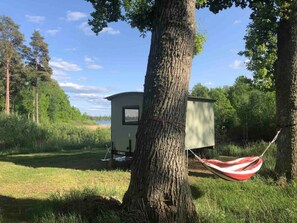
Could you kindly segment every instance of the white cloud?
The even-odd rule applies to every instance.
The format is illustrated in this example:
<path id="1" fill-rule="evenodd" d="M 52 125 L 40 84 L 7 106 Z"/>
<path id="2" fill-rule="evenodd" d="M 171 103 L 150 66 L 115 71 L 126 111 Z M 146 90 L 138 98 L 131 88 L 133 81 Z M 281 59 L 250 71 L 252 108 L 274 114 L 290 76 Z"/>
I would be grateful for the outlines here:
<path id="1" fill-rule="evenodd" d="M 116 35 L 120 34 L 120 31 L 118 30 L 116 30 L 111 27 L 105 27 L 107 28 L 102 28 L 104 29 L 100 32 L 102 33 L 106 33 L 112 35 Z"/>
<path id="2" fill-rule="evenodd" d="M 60 33 L 60 29 L 48 29 L 50 30 L 46 30 L 46 34 L 50 35 L 51 36 L 55 36 L 59 31 Z"/>
<path id="3" fill-rule="evenodd" d="M 99 70 L 97 69 L 102 69 L 103 67 L 103 66 L 96 64 L 88 64 L 87 67 L 88 69 Z"/>
<path id="4" fill-rule="evenodd" d="M 74 98 L 79 99 L 86 99 L 90 102 L 99 101 L 105 98 L 107 96 L 105 95 L 93 93 L 78 93 L 74 95 Z"/>
<path id="5" fill-rule="evenodd" d="M 95 33 L 91 30 L 91 26 L 86 22 L 81 23 L 78 27 L 79 29 L 83 31 L 85 35 L 92 36 L 90 35 L 95 35 Z M 116 30 L 111 27 L 105 27 L 107 28 L 103 28 L 103 30 L 99 33 L 104 33 L 110 35 L 116 35 L 120 34 L 120 31 L 118 30 Z"/>
<path id="6" fill-rule="evenodd" d="M 95 35 L 95 34 L 91 29 L 91 28 L 88 24 L 87 22 L 85 22 L 81 23 L 78 27 L 79 29 L 83 31 L 85 35 L 92 36 L 90 35 Z"/>
<path id="7" fill-rule="evenodd" d="M 75 94 L 74 97 L 76 99 L 81 99 L 86 100 L 91 103 L 97 104 L 101 104 L 101 106 L 96 106 L 97 108 L 101 108 L 107 106 L 105 105 L 109 105 L 110 103 L 109 101 L 105 99 L 106 95 L 98 94 L 91 93 L 93 94 L 80 93 L 82 94 Z M 102 105 L 103 103 L 103 107 Z"/>
<path id="8" fill-rule="evenodd" d="M 103 67 L 103 66 L 100 65 L 95 63 L 96 58 L 95 60 L 95 58 L 88 57 L 90 56 L 86 56 L 85 55 L 84 60 L 88 69 L 92 69 L 96 70 L 104 68 Z"/>
<path id="9" fill-rule="evenodd" d="M 232 64 L 229 65 L 230 68 L 235 69 L 241 69 L 245 68 L 245 64 L 249 61 L 244 61 L 244 62 L 239 60 L 235 60 Z"/>
<path id="10" fill-rule="evenodd" d="M 61 70 L 53 69 L 53 76 L 52 76 L 55 80 L 60 81 L 65 81 L 70 79 L 70 78 L 65 72 Z"/>
<path id="11" fill-rule="evenodd" d="M 241 22 L 241 20 L 236 20 L 232 23 L 235 24 L 240 24 Z"/>
<path id="12" fill-rule="evenodd" d="M 25 16 L 29 22 L 36 23 L 38 23 L 39 24 L 44 22 L 45 21 L 45 17 L 43 16 L 37 16 L 29 15 L 25 15 Z"/>
<path id="13" fill-rule="evenodd" d="M 55 69 L 53 69 L 53 75 L 59 76 L 63 76 L 68 75 L 63 71 Z"/>
<path id="14" fill-rule="evenodd" d="M 76 94 L 71 98 L 75 101 L 85 101 L 93 105 L 91 106 L 86 109 L 87 111 L 100 112 L 106 112 L 110 113 L 111 107 L 111 106 L 110 102 L 106 99 L 105 100 L 106 95 L 91 93 L 93 94 L 79 93 L 81 94 Z"/>
<path id="15" fill-rule="evenodd" d="M 81 71 L 82 69 L 76 64 L 71 63 L 63 60 L 64 59 L 57 58 L 55 58 L 49 62 L 50 66 L 57 69 L 65 71 Z"/>
<path id="16" fill-rule="evenodd" d="M 87 17 L 87 14 L 77 11 L 67 11 L 66 20 L 71 21 L 77 21 L 82 19 L 83 18 Z"/>
<path id="17" fill-rule="evenodd" d="M 81 97 L 88 95 L 88 97 L 93 97 L 98 94 L 95 93 L 100 93 L 105 92 L 110 90 L 108 88 L 104 88 L 92 86 L 86 86 L 73 83 L 69 82 L 64 82 L 66 83 L 59 83 L 60 87 L 66 92 L 73 93 L 80 93 Z"/>
<path id="18" fill-rule="evenodd" d="M 211 82 L 207 82 L 202 85 L 209 86 L 213 86 L 215 84 Z"/>
<path id="19" fill-rule="evenodd" d="M 91 57 L 85 56 L 84 59 L 85 62 L 88 63 L 93 63 L 94 61 Z"/>

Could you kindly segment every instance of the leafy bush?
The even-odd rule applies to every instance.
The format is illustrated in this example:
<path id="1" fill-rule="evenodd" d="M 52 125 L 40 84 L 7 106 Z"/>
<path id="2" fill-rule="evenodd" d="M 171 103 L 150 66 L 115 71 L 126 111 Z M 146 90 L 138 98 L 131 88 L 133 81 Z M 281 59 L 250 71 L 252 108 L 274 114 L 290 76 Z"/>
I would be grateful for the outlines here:
<path id="1" fill-rule="evenodd" d="M 217 149 L 217 155 L 228 156 L 235 156 L 235 157 L 239 155 L 242 151 L 244 149 L 240 147 L 232 144 L 227 144 L 229 145 L 223 145 L 219 146 L 215 149 Z"/>

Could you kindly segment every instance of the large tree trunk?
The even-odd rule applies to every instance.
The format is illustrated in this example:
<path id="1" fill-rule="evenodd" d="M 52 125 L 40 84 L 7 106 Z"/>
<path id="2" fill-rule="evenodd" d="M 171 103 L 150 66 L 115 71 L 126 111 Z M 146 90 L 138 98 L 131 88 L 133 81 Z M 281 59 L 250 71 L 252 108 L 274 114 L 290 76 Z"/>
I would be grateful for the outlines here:
<path id="1" fill-rule="evenodd" d="M 195 0 L 158 0 L 155 5 L 157 21 L 152 31 L 151 45 L 144 89 L 143 112 L 137 135 L 137 147 L 131 169 L 131 179 L 129 188 L 124 197 L 123 204 L 129 214 L 127 222 L 151 222 L 155 223 L 162 222 L 178 223 L 196 222 L 197 218 L 195 207 L 193 203 L 188 181 L 187 169 L 185 165 L 185 120 L 188 91 L 188 86 L 194 49 L 195 27 Z M 135 219 L 130 218 L 134 214 Z"/>
<path id="2" fill-rule="evenodd" d="M 5 109 L 6 114 L 10 114 L 10 62 L 8 59 L 6 62 L 6 94 Z"/>
<path id="3" fill-rule="evenodd" d="M 275 76 L 276 88 L 277 123 L 282 129 L 282 131 L 277 142 L 278 151 L 277 153 L 276 172 L 278 173 L 278 177 L 284 177 L 289 180 L 297 180 L 297 6 L 291 3 L 292 12 L 290 13 L 289 18 L 282 18 L 279 25 L 278 32 L 278 59 L 276 63 L 276 78 Z"/>

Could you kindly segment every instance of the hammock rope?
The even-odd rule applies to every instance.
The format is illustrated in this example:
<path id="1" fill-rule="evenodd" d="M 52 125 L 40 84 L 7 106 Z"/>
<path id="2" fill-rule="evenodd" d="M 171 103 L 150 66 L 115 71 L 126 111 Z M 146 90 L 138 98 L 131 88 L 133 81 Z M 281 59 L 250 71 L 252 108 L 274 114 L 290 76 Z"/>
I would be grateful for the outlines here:
<path id="1" fill-rule="evenodd" d="M 259 171 L 261 167 L 263 162 L 262 158 L 267 151 L 270 147 L 277 139 L 281 130 L 280 128 L 276 134 L 272 141 L 268 145 L 260 156 L 253 156 L 240 158 L 230 161 L 223 162 L 218 160 L 208 159 L 202 159 L 197 155 L 190 149 L 188 149 L 203 166 L 217 176 L 226 180 L 233 181 L 246 181 L 254 175 Z"/>
<path id="2" fill-rule="evenodd" d="M 277 140 L 278 136 L 282 129 L 279 129 L 276 134 L 272 141 L 271 141 L 267 147 L 260 156 L 262 158 L 271 145 Z"/>

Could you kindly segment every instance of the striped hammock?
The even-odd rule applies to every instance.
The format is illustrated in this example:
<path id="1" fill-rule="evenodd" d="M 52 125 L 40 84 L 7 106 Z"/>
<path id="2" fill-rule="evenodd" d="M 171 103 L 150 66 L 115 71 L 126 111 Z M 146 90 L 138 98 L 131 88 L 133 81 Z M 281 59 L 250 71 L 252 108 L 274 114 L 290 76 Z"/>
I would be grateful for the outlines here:
<path id="1" fill-rule="evenodd" d="M 280 130 L 279 130 L 274 138 L 269 144 L 262 154 L 259 156 L 244 157 L 230 161 L 225 162 L 217 160 L 209 159 L 202 159 L 198 156 L 190 149 L 189 150 L 201 163 L 205 168 L 209 170 L 214 174 L 223 179 L 233 181 L 245 181 L 249 179 L 253 176 L 259 171 L 261 167 L 263 162 L 262 158 L 263 156 L 271 145 L 275 142 L 280 132 Z"/>

